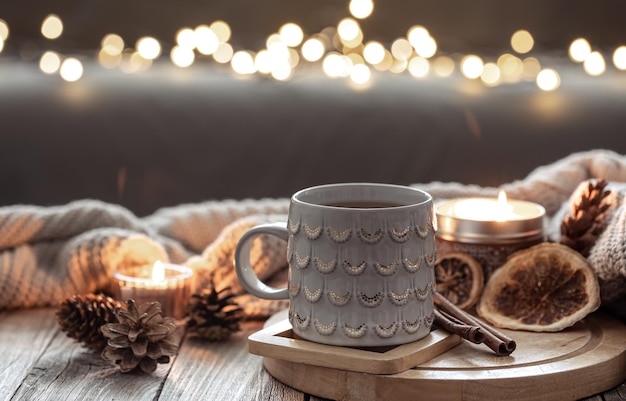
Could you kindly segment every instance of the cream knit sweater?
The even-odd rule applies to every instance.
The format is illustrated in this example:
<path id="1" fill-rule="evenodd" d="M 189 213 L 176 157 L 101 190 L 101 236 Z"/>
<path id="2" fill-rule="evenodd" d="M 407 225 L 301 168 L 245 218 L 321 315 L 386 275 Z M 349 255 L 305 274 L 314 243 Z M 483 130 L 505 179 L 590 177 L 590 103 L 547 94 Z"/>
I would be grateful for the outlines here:
<path id="1" fill-rule="evenodd" d="M 249 318 L 264 317 L 285 306 L 284 302 L 259 300 L 245 293 L 235 275 L 232 261 L 235 245 L 245 230 L 261 222 L 285 221 L 289 199 L 236 200 L 214 201 L 164 208 L 145 218 L 139 218 L 123 207 L 92 200 L 75 201 L 62 206 L 46 207 L 20 205 L 0 207 L 0 310 L 55 305 L 74 294 L 82 294 L 106 288 L 114 270 L 126 264 L 150 263 L 159 260 L 188 265 L 195 270 L 195 290 L 206 287 L 212 279 L 219 288 L 230 286 L 239 296 L 238 300 Z M 603 302 L 608 306 L 621 306 L 626 300 L 626 206 L 623 201 L 626 187 L 616 184 L 626 182 L 626 157 L 607 150 L 595 150 L 571 155 L 550 165 L 539 167 L 524 179 L 503 185 L 509 197 L 537 202 L 544 206 L 552 223 L 550 233 L 553 239 L 558 239 L 557 227 L 581 183 L 591 179 L 606 179 L 615 193 L 611 213 L 607 214 L 606 229 L 593 248 L 589 260 L 601 280 Z M 267 281 L 284 282 L 286 271 L 286 245 L 270 236 L 256 244 L 251 257 L 259 277 Z M 495 196 L 500 188 L 482 187 L 452 183 L 433 182 L 414 185 L 431 193 L 436 201 L 461 196 Z"/>

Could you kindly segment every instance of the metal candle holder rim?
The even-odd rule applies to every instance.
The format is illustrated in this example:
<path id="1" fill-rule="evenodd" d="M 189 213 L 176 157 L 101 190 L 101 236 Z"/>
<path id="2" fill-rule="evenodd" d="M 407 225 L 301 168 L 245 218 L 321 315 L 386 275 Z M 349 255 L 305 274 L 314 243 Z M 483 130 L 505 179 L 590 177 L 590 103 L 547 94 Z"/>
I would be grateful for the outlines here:
<path id="1" fill-rule="evenodd" d="M 494 244 L 511 243 L 518 242 L 522 240 L 527 241 L 540 240 L 544 238 L 544 225 L 545 209 L 540 205 L 532 203 L 537 209 L 537 215 L 524 219 L 500 221 L 489 221 L 465 219 L 450 215 L 445 213 L 445 205 L 458 199 L 440 203 L 436 209 L 437 231 L 437 237 L 444 240 L 468 243 Z"/>
<path id="2" fill-rule="evenodd" d="M 184 281 L 192 276 L 192 271 L 190 268 L 183 266 L 167 263 L 162 263 L 165 269 L 173 270 L 179 273 L 172 276 L 166 276 L 167 281 L 172 282 Z M 143 277 L 139 277 L 129 276 L 125 274 L 119 270 L 114 273 L 114 277 L 119 280 L 126 282 L 143 283 L 150 278 Z M 127 271 L 134 268 L 140 268 L 144 266 L 132 266 L 121 270 Z"/>

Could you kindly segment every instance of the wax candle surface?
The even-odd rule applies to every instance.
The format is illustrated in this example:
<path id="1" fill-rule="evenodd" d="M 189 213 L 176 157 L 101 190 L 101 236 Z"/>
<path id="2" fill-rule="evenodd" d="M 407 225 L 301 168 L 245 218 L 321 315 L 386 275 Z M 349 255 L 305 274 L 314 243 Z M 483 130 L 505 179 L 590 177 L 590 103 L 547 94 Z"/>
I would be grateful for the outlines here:
<path id="1" fill-rule="evenodd" d="M 191 289 L 192 270 L 185 266 L 163 263 L 158 261 L 153 265 L 148 265 L 127 267 L 118 271 L 114 275 L 114 288 L 118 299 L 125 301 L 133 298 L 137 304 L 155 301 L 160 301 L 164 316 L 171 316 L 181 320 L 185 315 Z"/>
<path id="2" fill-rule="evenodd" d="M 503 193 L 497 198 L 461 198 L 449 200 L 436 206 L 437 224 L 437 252 L 439 256 L 454 252 L 463 252 L 475 258 L 482 265 L 486 278 L 502 264 L 511 253 L 544 241 L 544 222 L 545 210 L 541 205 L 531 202 L 516 200 L 507 200 Z"/>
<path id="3" fill-rule="evenodd" d="M 507 200 L 505 192 L 501 192 L 498 199 L 492 198 L 465 198 L 454 200 L 443 207 L 438 209 L 442 213 L 448 214 L 460 219 L 482 221 L 505 221 L 530 219 L 542 216 L 545 212 L 542 207 L 534 203 L 515 200 Z"/>

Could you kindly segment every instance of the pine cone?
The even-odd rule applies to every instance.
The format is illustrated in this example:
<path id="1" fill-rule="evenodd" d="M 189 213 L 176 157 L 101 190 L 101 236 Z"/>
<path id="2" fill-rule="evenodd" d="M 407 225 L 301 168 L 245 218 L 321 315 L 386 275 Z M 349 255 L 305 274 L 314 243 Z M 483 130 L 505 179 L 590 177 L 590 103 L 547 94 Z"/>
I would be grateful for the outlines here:
<path id="1" fill-rule="evenodd" d="M 88 348 L 100 351 L 106 346 L 107 339 L 105 338 L 100 329 L 102 325 L 117 321 L 114 313 L 115 309 L 123 305 L 115 300 L 102 294 L 88 294 L 86 295 L 75 295 L 61 303 L 60 308 L 56 314 L 61 330 L 65 332 L 67 336 L 73 338 Z"/>
<path id="2" fill-rule="evenodd" d="M 163 318 L 160 302 L 148 302 L 137 307 L 133 299 L 126 301 L 127 310 L 120 308 L 116 309 L 115 314 L 118 322 L 102 326 L 102 334 L 109 339 L 102 353 L 103 358 L 119 364 L 122 373 L 138 370 L 148 373 L 155 372 L 158 363 L 169 363 L 170 357 L 177 353 L 180 339 L 176 331 L 175 319 L 171 317 Z"/>
<path id="3" fill-rule="evenodd" d="M 587 257 L 592 246 L 605 227 L 604 220 L 604 215 L 610 205 L 604 199 L 610 194 L 609 190 L 604 190 L 608 183 L 604 180 L 598 180 L 595 184 L 590 182 L 586 190 L 582 192 L 579 199 L 572 205 L 571 215 L 566 216 L 563 220 L 560 227 L 561 235 L 560 242 Z"/>
<path id="4" fill-rule="evenodd" d="M 193 294 L 189 304 L 189 319 L 187 322 L 187 328 L 191 333 L 195 333 L 199 337 L 211 341 L 222 341 L 228 339 L 231 334 L 240 330 L 240 322 L 243 316 L 243 311 L 233 299 L 234 295 L 229 286 L 217 292 L 212 285 L 211 288 L 203 290 L 200 294 Z"/>

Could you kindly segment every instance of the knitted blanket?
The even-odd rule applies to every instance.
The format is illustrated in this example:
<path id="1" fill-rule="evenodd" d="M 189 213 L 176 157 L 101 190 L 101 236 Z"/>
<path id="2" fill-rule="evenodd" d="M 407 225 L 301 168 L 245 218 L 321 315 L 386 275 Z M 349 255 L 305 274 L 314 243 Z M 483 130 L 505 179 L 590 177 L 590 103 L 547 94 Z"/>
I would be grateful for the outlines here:
<path id="1" fill-rule="evenodd" d="M 56 305 L 74 294 L 83 294 L 107 288 L 114 271 L 126 265 L 151 264 L 157 260 L 188 265 L 194 270 L 194 292 L 213 284 L 219 289 L 231 286 L 248 318 L 263 318 L 286 306 L 285 301 L 270 301 L 260 300 L 246 293 L 237 280 L 233 265 L 233 254 L 237 241 L 248 228 L 264 222 L 285 221 L 289 199 L 236 200 L 212 201 L 164 208 L 147 217 L 139 218 L 121 206 L 93 200 L 79 200 L 65 205 L 49 207 L 22 205 L 0 207 L 0 310 Z M 607 150 L 595 150 L 573 154 L 548 165 L 537 168 L 524 179 L 506 184 L 498 188 L 436 182 L 413 185 L 431 193 L 436 201 L 463 196 L 494 196 L 503 188 L 509 197 L 537 202 L 546 208 L 551 239 L 558 240 L 558 226 L 581 184 L 588 180 L 604 179 L 610 182 L 609 188 L 614 192 L 604 231 L 595 244 L 588 259 L 600 279 L 603 304 L 619 312 L 626 299 L 626 186 L 617 183 L 626 183 L 626 157 Z M 286 243 L 268 236 L 255 243 L 250 257 L 260 278 L 268 283 L 284 283 L 286 279 Z"/>

